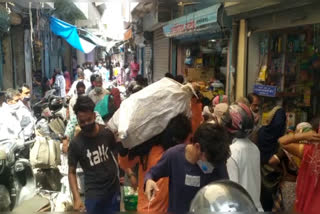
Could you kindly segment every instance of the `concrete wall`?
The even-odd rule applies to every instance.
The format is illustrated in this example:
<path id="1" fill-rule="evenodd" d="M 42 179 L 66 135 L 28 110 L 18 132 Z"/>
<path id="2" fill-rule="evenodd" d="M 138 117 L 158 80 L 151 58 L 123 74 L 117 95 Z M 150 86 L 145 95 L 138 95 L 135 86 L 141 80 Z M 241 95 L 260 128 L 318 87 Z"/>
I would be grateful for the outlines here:
<path id="1" fill-rule="evenodd" d="M 80 3 L 83 4 L 88 4 L 88 19 L 86 20 L 76 20 L 76 25 L 77 27 L 81 27 L 94 28 L 99 26 L 99 21 L 100 23 L 101 16 L 99 12 L 95 6 L 91 3 Z"/>
<path id="2" fill-rule="evenodd" d="M 278 29 L 283 28 L 293 27 L 301 25 L 320 23 L 320 4 L 313 4 L 306 6 L 297 8 L 279 12 L 263 16 L 253 18 L 248 20 L 249 30 L 258 31 L 262 31 Z"/>
<path id="3" fill-rule="evenodd" d="M 153 11 L 147 14 L 143 17 L 143 30 L 146 31 L 152 31 L 153 26 L 157 24 L 158 23 L 157 14 Z"/>

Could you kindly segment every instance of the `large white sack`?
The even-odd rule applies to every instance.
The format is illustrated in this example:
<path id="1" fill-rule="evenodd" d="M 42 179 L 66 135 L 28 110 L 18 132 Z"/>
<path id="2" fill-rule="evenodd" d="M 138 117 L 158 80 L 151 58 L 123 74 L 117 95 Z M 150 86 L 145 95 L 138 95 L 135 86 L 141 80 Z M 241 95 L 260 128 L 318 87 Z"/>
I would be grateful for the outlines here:
<path id="1" fill-rule="evenodd" d="M 138 92 L 132 95 L 127 99 L 123 101 L 120 107 L 108 123 L 109 128 L 114 132 L 117 133 L 124 147 L 130 149 L 144 142 L 161 133 L 166 127 L 171 119 L 181 113 L 191 116 L 191 97 L 195 94 L 191 84 L 183 85 L 169 78 L 163 78 Z"/>

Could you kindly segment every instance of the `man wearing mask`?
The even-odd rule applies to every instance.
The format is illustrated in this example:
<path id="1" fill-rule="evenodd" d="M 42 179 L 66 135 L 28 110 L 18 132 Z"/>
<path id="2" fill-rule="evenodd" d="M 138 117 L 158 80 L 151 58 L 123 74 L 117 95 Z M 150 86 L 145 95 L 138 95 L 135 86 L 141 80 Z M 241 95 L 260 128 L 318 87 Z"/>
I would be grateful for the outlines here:
<path id="1" fill-rule="evenodd" d="M 103 85 L 102 77 L 101 76 L 97 76 L 94 81 L 93 83 L 94 85 L 94 89 L 90 91 L 88 96 L 91 98 L 95 105 L 101 101 L 104 97 L 106 95 L 110 93 L 102 87 Z"/>
<path id="2" fill-rule="evenodd" d="M 79 82 L 83 82 L 87 90 L 91 85 L 91 83 L 89 81 L 85 80 L 85 75 L 82 68 L 77 68 L 77 73 L 78 79 L 74 81 L 67 95 L 70 98 L 74 97 L 72 96 L 77 94 L 77 91 L 76 87 Z"/>
<path id="3" fill-rule="evenodd" d="M 221 127 L 217 122 L 213 123 L 202 123 L 195 133 L 191 144 L 181 144 L 171 148 L 165 152 L 159 162 L 145 175 L 145 192 L 151 204 L 155 194 L 160 190 L 155 181 L 156 181 L 164 177 L 169 177 L 169 205 L 168 212 L 177 213 L 183 213 L 188 212 L 192 200 L 198 191 L 204 186 L 214 181 L 224 179 L 228 179 L 228 175 L 226 166 L 226 162 L 230 155 L 228 135 L 224 127 Z"/>
<path id="4" fill-rule="evenodd" d="M 31 113 L 27 107 L 20 101 L 21 97 L 19 91 L 12 89 L 7 89 L 6 93 L 6 97 L 7 109 L 9 114 L 8 117 L 12 118 L 7 120 L 6 121 L 11 124 L 10 127 L 16 138 L 17 137 L 22 137 L 26 139 L 30 138 L 33 134 L 34 133 L 34 129 L 35 121 Z M 24 135 L 22 136 L 17 136 L 22 133 Z M 20 125 L 15 125 L 18 124 Z"/>
<path id="5" fill-rule="evenodd" d="M 80 96 L 84 95 L 86 90 L 86 86 L 85 86 L 84 82 L 80 81 L 81 82 L 78 82 L 76 86 L 77 94 L 73 96 L 72 97 L 69 103 L 69 115 L 71 118 L 74 114 L 73 108 L 79 96 Z"/>
<path id="6" fill-rule="evenodd" d="M 19 91 L 21 95 L 21 99 L 24 105 L 30 110 L 31 110 L 30 105 L 31 95 L 31 91 L 30 87 L 26 84 L 23 84 L 21 88 L 20 87 Z"/>
<path id="7" fill-rule="evenodd" d="M 68 153 L 68 159 L 69 171 L 68 173 L 69 181 L 74 201 L 74 209 L 77 211 L 84 211 L 85 209 L 89 213 L 110 213 L 120 211 L 120 190 L 118 173 L 119 171 L 116 160 L 113 154 L 112 150 L 114 150 L 116 145 L 116 141 L 113 133 L 104 126 L 99 125 L 95 122 L 96 116 L 94 109 L 95 105 L 89 97 L 85 96 L 80 96 L 77 101 L 74 107 L 74 111 L 77 116 L 77 119 L 81 128 L 80 133 L 70 142 Z M 85 207 L 81 200 L 78 188 L 76 176 L 76 170 L 78 162 L 79 162 L 84 172 L 85 192 Z"/>

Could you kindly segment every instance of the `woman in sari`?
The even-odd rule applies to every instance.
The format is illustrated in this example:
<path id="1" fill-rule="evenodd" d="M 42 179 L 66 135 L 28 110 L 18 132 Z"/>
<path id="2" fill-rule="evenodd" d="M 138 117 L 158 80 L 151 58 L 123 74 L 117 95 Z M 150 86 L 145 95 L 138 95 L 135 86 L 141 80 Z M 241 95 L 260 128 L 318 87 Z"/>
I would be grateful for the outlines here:
<path id="1" fill-rule="evenodd" d="M 309 124 L 305 123 L 297 127 L 297 129 L 305 129 L 300 134 L 299 132 L 293 135 L 286 135 L 280 138 L 279 137 L 279 142 L 282 147 L 289 153 L 298 157 L 302 159 L 301 164 L 299 170 L 297 181 L 296 194 L 295 207 L 296 211 L 303 213 L 312 213 L 310 214 L 318 213 L 320 209 L 320 185 L 319 181 L 320 175 L 320 148 L 318 144 L 320 143 L 320 135 L 314 131 L 318 128 L 319 120 L 317 124 L 313 127 Z"/>

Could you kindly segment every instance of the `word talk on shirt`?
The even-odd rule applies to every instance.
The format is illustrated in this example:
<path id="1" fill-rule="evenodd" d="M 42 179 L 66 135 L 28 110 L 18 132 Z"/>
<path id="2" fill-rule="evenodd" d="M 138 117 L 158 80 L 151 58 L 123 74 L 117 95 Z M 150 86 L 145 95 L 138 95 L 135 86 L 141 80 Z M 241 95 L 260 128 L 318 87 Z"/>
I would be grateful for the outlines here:
<path id="1" fill-rule="evenodd" d="M 104 146 L 106 145 L 100 145 L 102 146 L 98 146 L 98 150 L 96 150 L 92 152 L 88 149 L 87 150 L 87 156 L 89 160 L 91 166 L 94 166 L 106 161 L 110 158 L 109 157 L 107 153 L 108 149 L 109 148 Z"/>

